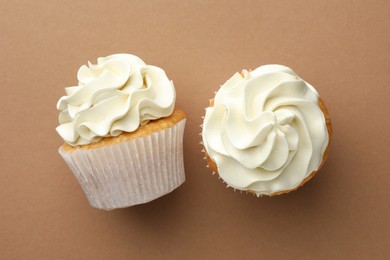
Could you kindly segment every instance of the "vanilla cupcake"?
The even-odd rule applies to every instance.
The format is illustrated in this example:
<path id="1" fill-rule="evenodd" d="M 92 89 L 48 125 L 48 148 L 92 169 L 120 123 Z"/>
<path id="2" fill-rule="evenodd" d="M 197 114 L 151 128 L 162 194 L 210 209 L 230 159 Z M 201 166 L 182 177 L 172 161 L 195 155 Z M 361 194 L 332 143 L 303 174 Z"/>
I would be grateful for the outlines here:
<path id="1" fill-rule="evenodd" d="M 186 119 L 185 113 L 175 108 L 175 87 L 161 68 L 145 64 L 140 58 L 129 54 L 117 54 L 98 59 L 97 64 L 90 64 L 80 67 L 77 76 L 79 85 L 65 88 L 66 94 L 57 102 L 57 107 L 60 111 L 59 118 L 59 126 L 55 129 L 65 142 L 59 149 L 60 154 L 73 172 L 85 193 L 91 205 L 96 208 L 108 210 L 126 207 L 151 201 L 170 192 L 179 186 L 185 181 L 182 148 L 183 135 Z"/>
<path id="2" fill-rule="evenodd" d="M 234 74 L 216 93 L 206 110 L 201 134 L 208 165 L 229 187 L 243 191 L 254 193 L 258 196 L 265 195 L 271 196 L 286 193 L 296 189 L 313 177 L 323 164 L 327 158 L 330 139 L 332 132 L 329 116 L 324 104 L 315 88 L 297 76 L 290 68 L 280 65 L 266 65 L 253 70 Z"/>

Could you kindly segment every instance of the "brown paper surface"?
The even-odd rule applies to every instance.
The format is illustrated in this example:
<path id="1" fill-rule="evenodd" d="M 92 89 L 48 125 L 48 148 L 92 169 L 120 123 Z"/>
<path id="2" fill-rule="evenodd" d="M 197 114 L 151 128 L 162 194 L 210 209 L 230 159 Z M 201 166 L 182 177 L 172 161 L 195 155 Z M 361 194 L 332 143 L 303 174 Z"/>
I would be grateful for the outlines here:
<path id="1" fill-rule="evenodd" d="M 385 259 L 390 255 L 389 203 L 390 191 L 390 141 L 388 133 L 390 126 L 390 1 L 42 1 L 0 1 L 0 88 L 1 92 L 0 113 L 1 124 L 0 139 L 0 259 L 291 259 Z M 132 53 L 142 58 L 146 63 L 162 67 L 174 82 L 177 93 L 176 105 L 188 115 L 184 143 L 186 182 L 171 194 L 147 204 L 108 212 L 91 208 L 76 179 L 56 151 L 63 142 L 55 131 L 58 114 L 55 103 L 64 93 L 64 87 L 77 84 L 76 74 L 79 67 L 87 62 L 114 53 Z M 287 195 L 260 198 L 235 192 L 213 176 L 202 158 L 199 133 L 204 109 L 217 90 L 234 72 L 276 62 L 289 66 L 318 90 L 330 113 L 334 132 L 328 161 L 314 178 L 300 189 Z"/>

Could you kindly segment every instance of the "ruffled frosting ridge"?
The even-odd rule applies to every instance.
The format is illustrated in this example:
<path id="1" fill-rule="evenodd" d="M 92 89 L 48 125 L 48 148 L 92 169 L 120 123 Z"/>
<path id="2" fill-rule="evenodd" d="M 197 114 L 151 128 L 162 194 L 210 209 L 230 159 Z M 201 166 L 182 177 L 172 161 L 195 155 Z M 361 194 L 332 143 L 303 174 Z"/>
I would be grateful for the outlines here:
<path id="1" fill-rule="evenodd" d="M 82 65 L 77 74 L 79 85 L 65 88 L 66 94 L 57 102 L 57 107 L 60 111 L 59 120 L 60 125 L 56 129 L 65 142 L 73 146 L 87 144 L 98 141 L 104 137 L 117 136 L 124 132 L 133 132 L 141 125 L 146 124 L 149 120 L 153 120 L 168 116 L 172 114 L 175 102 L 175 91 L 173 83 L 168 78 L 163 70 L 155 66 L 147 65 L 138 57 L 128 54 L 117 54 L 102 58 L 98 58 L 97 64 Z"/>

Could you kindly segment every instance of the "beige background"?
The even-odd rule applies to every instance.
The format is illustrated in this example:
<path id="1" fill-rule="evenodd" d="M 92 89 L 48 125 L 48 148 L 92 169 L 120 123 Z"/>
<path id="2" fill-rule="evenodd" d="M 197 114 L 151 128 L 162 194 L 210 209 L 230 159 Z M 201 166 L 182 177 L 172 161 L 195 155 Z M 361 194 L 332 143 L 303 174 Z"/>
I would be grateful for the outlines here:
<path id="1" fill-rule="evenodd" d="M 0 87 L 1 91 L 0 114 L 1 123 L 0 182 L 0 258 L 5 259 L 223 259 L 245 258 L 250 259 L 388 259 L 390 254 L 389 198 L 390 194 L 389 132 L 390 126 L 390 1 L 79 1 L 0 1 Z M 174 81 L 177 92 L 177 105 L 188 113 L 188 122 L 185 135 L 185 161 L 187 181 L 176 191 L 151 203 L 111 212 L 100 211 L 90 207 L 78 183 L 57 152 L 62 141 L 55 131 L 58 113 L 55 106 L 65 87 L 76 84 L 76 73 L 80 65 L 98 57 L 121 52 L 135 53 L 148 63 L 162 67 Z M 291 67 L 301 76 L 315 86 L 328 106 L 335 131 L 329 160 L 319 174 L 301 189 L 291 194 L 270 198 L 258 198 L 229 190 L 205 166 L 200 149 L 199 126 L 204 109 L 213 94 L 234 72 L 268 63 L 280 63 Z"/>

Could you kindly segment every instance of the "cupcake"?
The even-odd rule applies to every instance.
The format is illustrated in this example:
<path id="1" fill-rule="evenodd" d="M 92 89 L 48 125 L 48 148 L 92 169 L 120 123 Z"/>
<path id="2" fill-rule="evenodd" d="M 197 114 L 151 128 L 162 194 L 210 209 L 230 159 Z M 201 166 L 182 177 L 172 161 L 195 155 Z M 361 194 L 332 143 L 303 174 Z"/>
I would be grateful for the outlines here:
<path id="1" fill-rule="evenodd" d="M 232 188 L 253 193 L 258 196 L 265 195 L 271 196 L 290 192 L 301 186 L 313 177 L 326 160 L 329 150 L 329 143 L 332 132 L 330 120 L 327 110 L 317 91 L 308 83 L 295 74 L 290 68 L 280 65 L 264 65 L 252 71 L 244 70 L 240 73 L 234 74 L 216 93 L 205 113 L 202 131 L 202 141 L 208 165 L 227 185 Z"/>
<path id="2" fill-rule="evenodd" d="M 57 104 L 57 108 L 60 112 L 59 117 L 59 126 L 55 129 L 65 142 L 59 149 L 60 154 L 76 177 L 87 197 L 91 206 L 101 209 L 110 210 L 148 202 L 169 193 L 185 181 L 182 143 L 186 117 L 185 113 L 175 108 L 175 88 L 162 69 L 151 65 L 147 65 L 138 57 L 128 54 L 117 54 L 98 59 L 96 64 L 89 63 L 80 67 L 77 76 L 79 83 L 75 86 L 65 88 L 66 95 L 60 98 Z"/>

